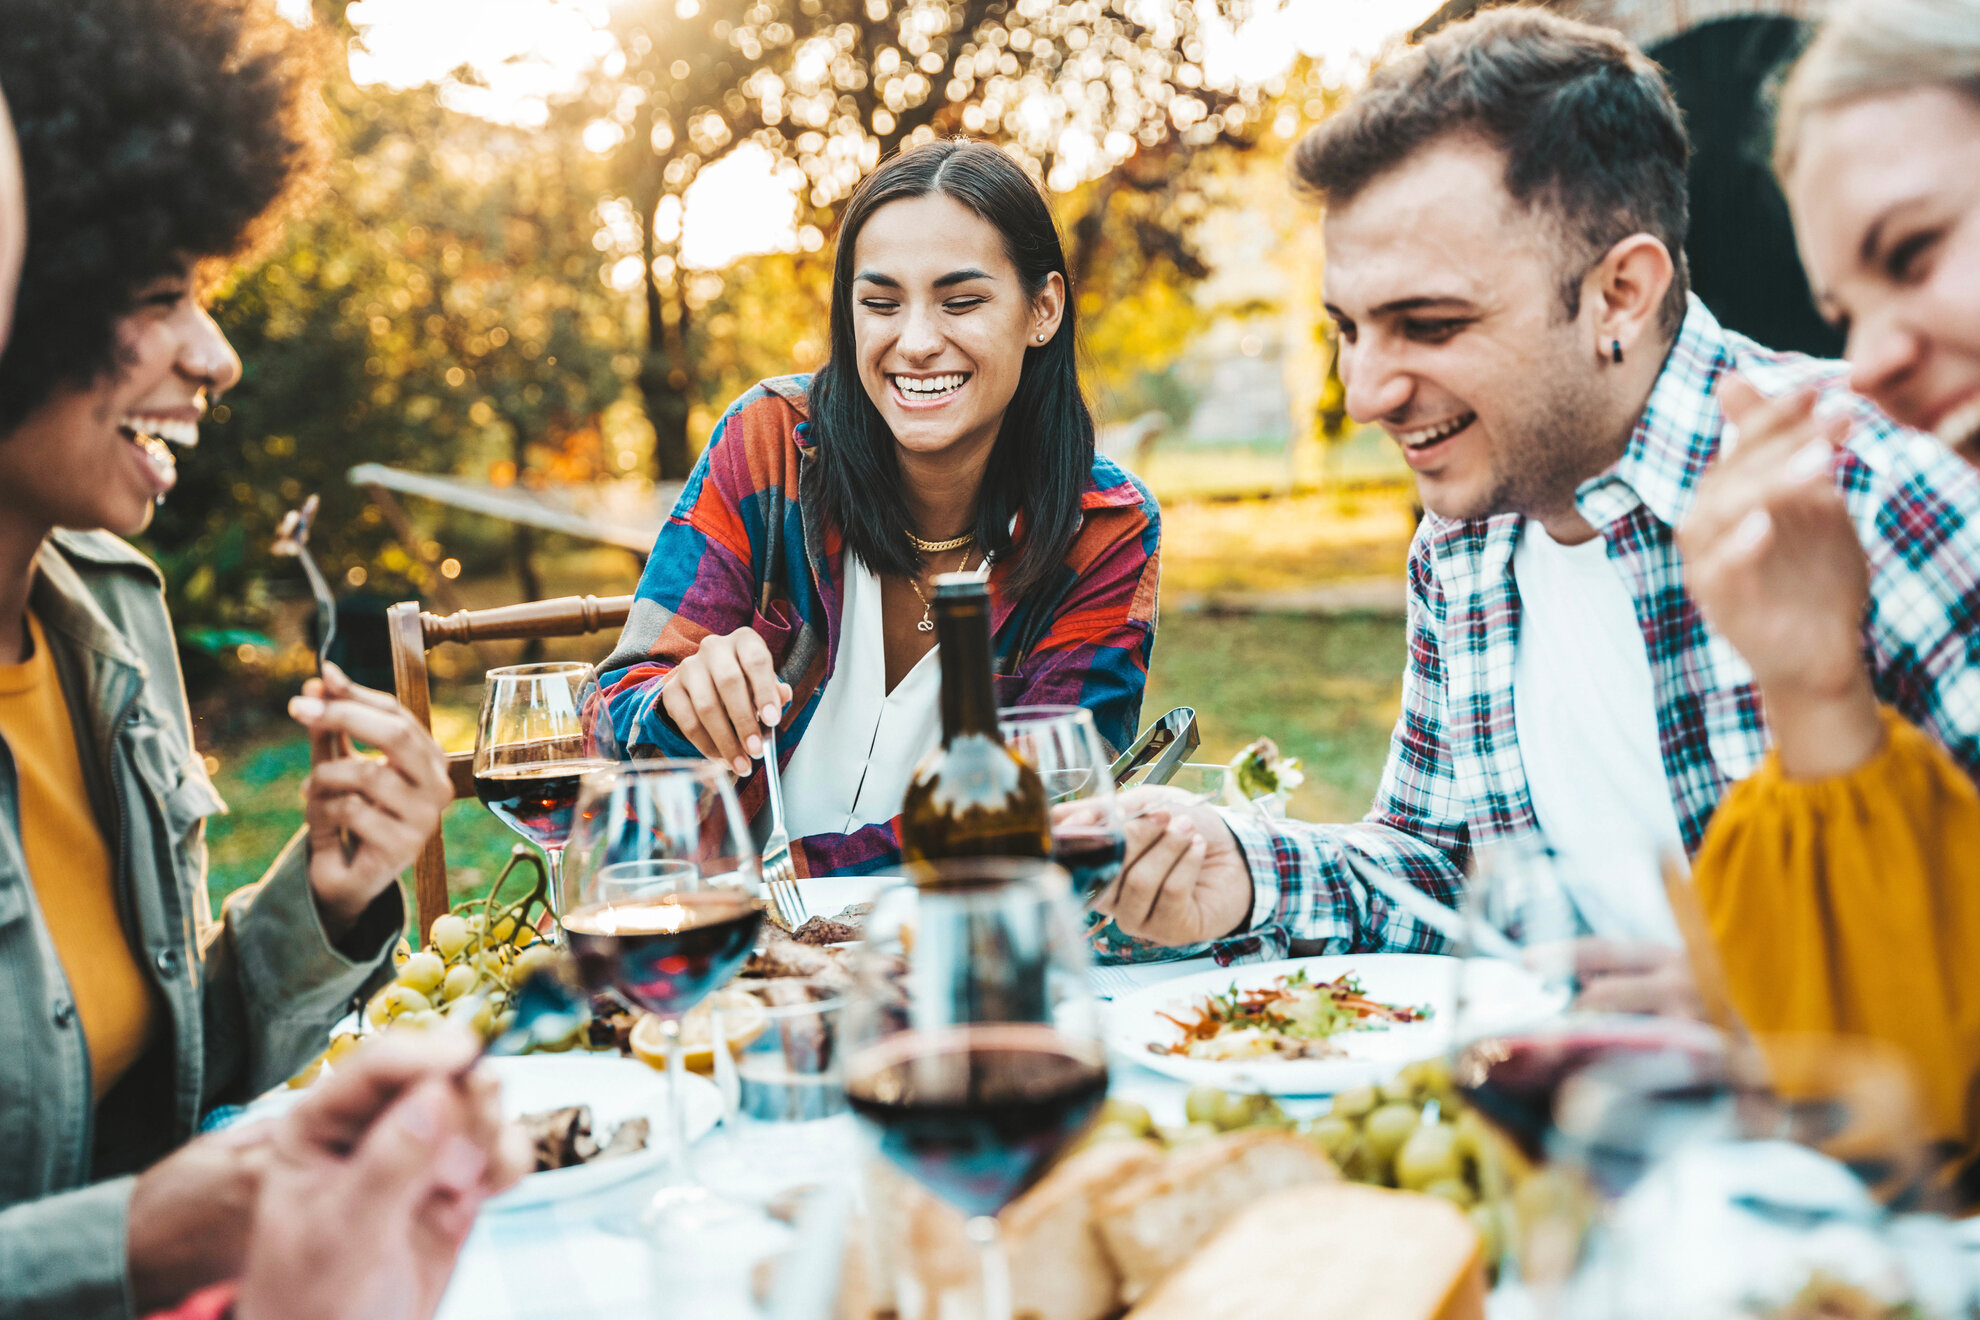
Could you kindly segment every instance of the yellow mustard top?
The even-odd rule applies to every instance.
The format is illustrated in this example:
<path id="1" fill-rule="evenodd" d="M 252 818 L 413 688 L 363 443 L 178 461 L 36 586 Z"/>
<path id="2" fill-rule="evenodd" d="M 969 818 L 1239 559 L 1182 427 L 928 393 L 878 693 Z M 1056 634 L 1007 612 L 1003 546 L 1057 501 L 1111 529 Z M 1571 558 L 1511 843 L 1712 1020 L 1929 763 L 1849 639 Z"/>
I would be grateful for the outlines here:
<path id="1" fill-rule="evenodd" d="M 24 663 L 0 666 L 0 731 L 16 767 L 20 833 L 26 865 L 52 944 L 66 975 L 89 1052 L 94 1097 L 99 1100 L 143 1053 L 156 1023 L 158 1007 L 150 981 L 132 951 L 118 910 L 110 855 L 88 797 L 70 713 L 42 627 L 31 611 L 28 615 L 32 654 Z"/>
<path id="2" fill-rule="evenodd" d="M 1714 817 L 1695 863 L 1696 884 L 1736 1009 L 1756 1033 L 1817 1032 L 1871 1036 L 1898 1047 L 1914 1064 L 1930 1137 L 1971 1153 L 1980 1143 L 1980 895 L 1980 792 L 1942 749 L 1888 708 L 1884 710 L 1887 745 L 1866 764 L 1843 776 L 1807 782 L 1786 778 L 1775 756 L 1727 795 Z"/>

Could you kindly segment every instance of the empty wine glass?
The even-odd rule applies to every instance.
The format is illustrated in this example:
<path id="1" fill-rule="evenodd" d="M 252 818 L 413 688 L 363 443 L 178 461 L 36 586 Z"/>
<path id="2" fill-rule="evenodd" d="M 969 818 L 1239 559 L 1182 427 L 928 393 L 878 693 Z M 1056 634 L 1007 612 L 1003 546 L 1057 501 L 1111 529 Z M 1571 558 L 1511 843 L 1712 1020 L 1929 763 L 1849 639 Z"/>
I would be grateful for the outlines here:
<path id="1" fill-rule="evenodd" d="M 563 927 L 582 979 L 594 990 L 610 988 L 659 1019 L 666 1040 L 668 1105 L 673 1132 L 670 1177 L 655 1200 L 654 1211 L 662 1216 L 707 1198 L 687 1167 L 681 1017 L 734 976 L 753 951 L 764 913 L 760 865 L 729 772 L 716 762 L 697 760 L 638 761 L 614 766 L 586 775 L 577 799 Z"/>
<path id="2" fill-rule="evenodd" d="M 561 857 L 570 834 L 580 778 L 587 772 L 613 764 L 608 748 L 598 741 L 602 730 L 586 713 L 597 705 L 598 689 L 591 666 L 576 662 L 553 662 L 496 668 L 486 672 L 472 773 L 478 798 L 499 819 L 543 852 L 548 867 L 553 911 L 559 913 Z"/>
<path id="3" fill-rule="evenodd" d="M 985 1320 L 1011 1320 L 1010 1283 L 995 1216 L 1038 1178 L 1095 1118 L 1108 1088 L 1105 1055 L 1069 878 L 1059 867 L 1036 859 L 955 859 L 915 868 L 919 883 L 885 889 L 869 917 L 843 1022 L 848 1099 L 884 1158 L 969 1218 L 966 1234 L 977 1249 Z"/>

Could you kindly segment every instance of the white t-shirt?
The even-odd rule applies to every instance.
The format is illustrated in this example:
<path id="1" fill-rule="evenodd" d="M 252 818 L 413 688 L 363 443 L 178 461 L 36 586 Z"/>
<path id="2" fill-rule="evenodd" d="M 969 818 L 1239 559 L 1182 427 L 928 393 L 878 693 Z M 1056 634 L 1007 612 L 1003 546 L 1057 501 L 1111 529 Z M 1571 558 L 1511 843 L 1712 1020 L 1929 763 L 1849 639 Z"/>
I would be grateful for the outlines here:
<path id="1" fill-rule="evenodd" d="M 858 556 L 847 552 L 840 652 L 809 724 L 782 777 L 787 832 L 794 839 L 816 834 L 849 833 L 864 825 L 887 822 L 897 815 L 914 766 L 941 738 L 939 645 L 921 657 L 890 694 L 887 690 L 881 583 Z"/>
<path id="2" fill-rule="evenodd" d="M 1556 543 L 1538 521 L 1528 519 L 1511 563 L 1522 607 L 1514 667 L 1514 726 L 1534 810 L 1586 920 L 1599 936 L 1681 943 L 1656 864 L 1659 849 L 1681 847 L 1681 834 L 1661 756 L 1656 703 L 1645 642 L 1630 592 L 1600 535 L 1573 547 Z"/>

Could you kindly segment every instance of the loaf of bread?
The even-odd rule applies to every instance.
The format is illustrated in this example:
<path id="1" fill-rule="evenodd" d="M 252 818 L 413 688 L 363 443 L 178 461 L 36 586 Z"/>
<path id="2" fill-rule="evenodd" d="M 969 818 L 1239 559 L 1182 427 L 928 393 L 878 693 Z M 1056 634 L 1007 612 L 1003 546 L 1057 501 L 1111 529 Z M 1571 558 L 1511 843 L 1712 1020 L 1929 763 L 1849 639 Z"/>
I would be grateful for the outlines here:
<path id="1" fill-rule="evenodd" d="M 1271 1129 L 1251 1129 L 1226 1134 L 1169 1151 L 1159 1161 L 1105 1193 L 1095 1202 L 1096 1228 L 1121 1277 L 1120 1300 L 1131 1305 L 1191 1255 L 1237 1214 L 1270 1194 L 1309 1183 L 1337 1181 L 1339 1176 L 1331 1161 L 1309 1141 L 1288 1132 Z"/>
<path id="2" fill-rule="evenodd" d="M 1486 1292 L 1480 1240 L 1468 1217 L 1441 1198 L 1341 1182 L 1295 1188 L 1264 1199 L 1234 1219 L 1132 1310 L 1126 1320 L 1484 1320 Z"/>
<path id="3" fill-rule="evenodd" d="M 1166 1160 L 1163 1151 L 1150 1141 L 1116 1141 L 1097 1144 L 1068 1157 L 1000 1216 L 1010 1267 L 1015 1320 L 1097 1320 L 1118 1313 L 1121 1276 L 1094 1230 L 1096 1202 L 1109 1190 L 1160 1166 Z"/>

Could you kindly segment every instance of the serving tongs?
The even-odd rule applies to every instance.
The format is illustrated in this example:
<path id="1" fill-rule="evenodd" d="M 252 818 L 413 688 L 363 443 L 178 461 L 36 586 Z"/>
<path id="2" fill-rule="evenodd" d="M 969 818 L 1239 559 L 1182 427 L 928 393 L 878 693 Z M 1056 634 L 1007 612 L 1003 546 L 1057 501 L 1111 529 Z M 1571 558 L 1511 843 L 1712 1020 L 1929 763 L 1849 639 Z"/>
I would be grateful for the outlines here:
<path id="1" fill-rule="evenodd" d="M 325 579 L 308 548 L 308 539 L 320 502 L 319 496 L 311 494 L 300 508 L 287 513 L 278 526 L 271 550 L 275 555 L 299 559 L 314 597 L 318 623 L 316 653 L 318 677 L 322 678 L 336 631 L 336 602 Z M 340 759 L 353 753 L 349 741 L 343 734 L 333 734 L 321 740 L 315 750 L 318 760 Z M 355 856 L 358 842 L 346 832 L 340 831 L 346 861 Z"/>
<path id="2" fill-rule="evenodd" d="M 1172 709 L 1142 732 L 1131 746 L 1111 764 L 1110 773 L 1116 788 L 1122 788 L 1146 765 L 1148 770 L 1138 781 L 1139 785 L 1165 785 L 1176 771 L 1201 744 L 1194 708 L 1185 706 Z"/>

